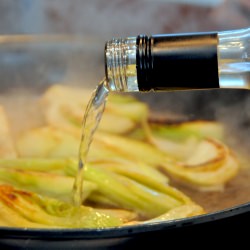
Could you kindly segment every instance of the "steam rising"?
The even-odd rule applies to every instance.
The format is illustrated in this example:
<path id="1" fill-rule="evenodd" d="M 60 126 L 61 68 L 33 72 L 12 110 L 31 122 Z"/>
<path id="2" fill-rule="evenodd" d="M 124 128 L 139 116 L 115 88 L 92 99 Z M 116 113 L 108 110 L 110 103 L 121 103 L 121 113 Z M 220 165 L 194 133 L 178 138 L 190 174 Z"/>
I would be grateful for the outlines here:
<path id="1" fill-rule="evenodd" d="M 225 136 L 228 143 L 234 147 L 239 148 L 245 152 L 250 148 L 250 142 L 249 138 L 250 132 L 250 92 L 246 90 L 220 89 L 218 90 L 203 90 L 185 91 L 163 92 L 153 92 L 136 94 L 138 98 L 149 103 L 151 108 L 152 113 L 162 113 L 167 115 L 171 118 L 200 119 L 204 119 L 215 120 L 221 122 L 225 125 Z"/>

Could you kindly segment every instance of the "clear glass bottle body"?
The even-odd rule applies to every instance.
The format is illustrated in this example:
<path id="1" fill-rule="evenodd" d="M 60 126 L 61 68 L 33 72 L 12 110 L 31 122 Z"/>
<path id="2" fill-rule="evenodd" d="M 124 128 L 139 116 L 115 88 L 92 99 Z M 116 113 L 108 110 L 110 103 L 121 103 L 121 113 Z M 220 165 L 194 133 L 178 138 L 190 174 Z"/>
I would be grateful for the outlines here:
<path id="1" fill-rule="evenodd" d="M 219 32 L 218 35 L 218 62 L 219 70 L 220 88 L 250 88 L 250 28 L 245 29 L 235 30 L 231 31 Z"/>

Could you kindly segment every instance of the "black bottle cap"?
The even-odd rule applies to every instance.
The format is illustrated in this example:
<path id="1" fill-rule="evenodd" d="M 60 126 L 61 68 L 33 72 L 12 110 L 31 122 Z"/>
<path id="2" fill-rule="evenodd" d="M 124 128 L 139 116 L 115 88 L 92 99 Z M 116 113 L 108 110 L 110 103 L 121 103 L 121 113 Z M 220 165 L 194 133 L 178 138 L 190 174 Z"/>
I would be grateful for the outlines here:
<path id="1" fill-rule="evenodd" d="M 189 89 L 202 89 L 219 88 L 218 62 L 217 53 L 217 33 L 196 33 L 192 34 L 154 35 L 150 37 L 143 35 L 137 36 L 137 53 L 136 57 L 137 63 L 137 76 L 139 91 L 160 90 Z"/>

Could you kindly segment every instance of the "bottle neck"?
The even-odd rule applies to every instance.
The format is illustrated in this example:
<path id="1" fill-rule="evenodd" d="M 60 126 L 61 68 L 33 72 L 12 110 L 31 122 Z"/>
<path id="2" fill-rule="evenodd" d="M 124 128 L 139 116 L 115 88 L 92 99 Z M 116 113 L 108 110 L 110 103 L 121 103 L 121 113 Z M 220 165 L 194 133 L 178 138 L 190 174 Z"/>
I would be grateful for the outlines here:
<path id="1" fill-rule="evenodd" d="M 137 63 L 136 54 L 137 50 L 136 37 L 130 37 L 123 39 L 121 38 L 117 39 L 113 39 L 107 42 L 105 46 L 105 67 L 106 75 L 108 86 L 111 91 L 123 91 L 121 92 L 139 91 L 137 77 L 137 71 L 136 67 Z"/>

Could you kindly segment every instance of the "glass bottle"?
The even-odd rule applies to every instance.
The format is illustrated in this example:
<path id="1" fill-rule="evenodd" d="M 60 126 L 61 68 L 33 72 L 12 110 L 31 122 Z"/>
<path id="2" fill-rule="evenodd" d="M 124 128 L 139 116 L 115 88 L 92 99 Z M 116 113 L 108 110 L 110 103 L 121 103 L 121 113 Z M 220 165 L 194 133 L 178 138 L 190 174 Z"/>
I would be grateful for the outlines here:
<path id="1" fill-rule="evenodd" d="M 218 32 L 175 34 L 165 34 L 148 36 L 140 35 L 138 37 L 116 38 L 106 42 L 105 49 L 105 67 L 107 83 L 108 88 L 112 91 L 120 91 L 124 92 L 139 91 L 163 91 L 183 89 L 200 89 L 223 88 L 244 88 L 248 89 L 250 86 L 250 28 Z"/>

